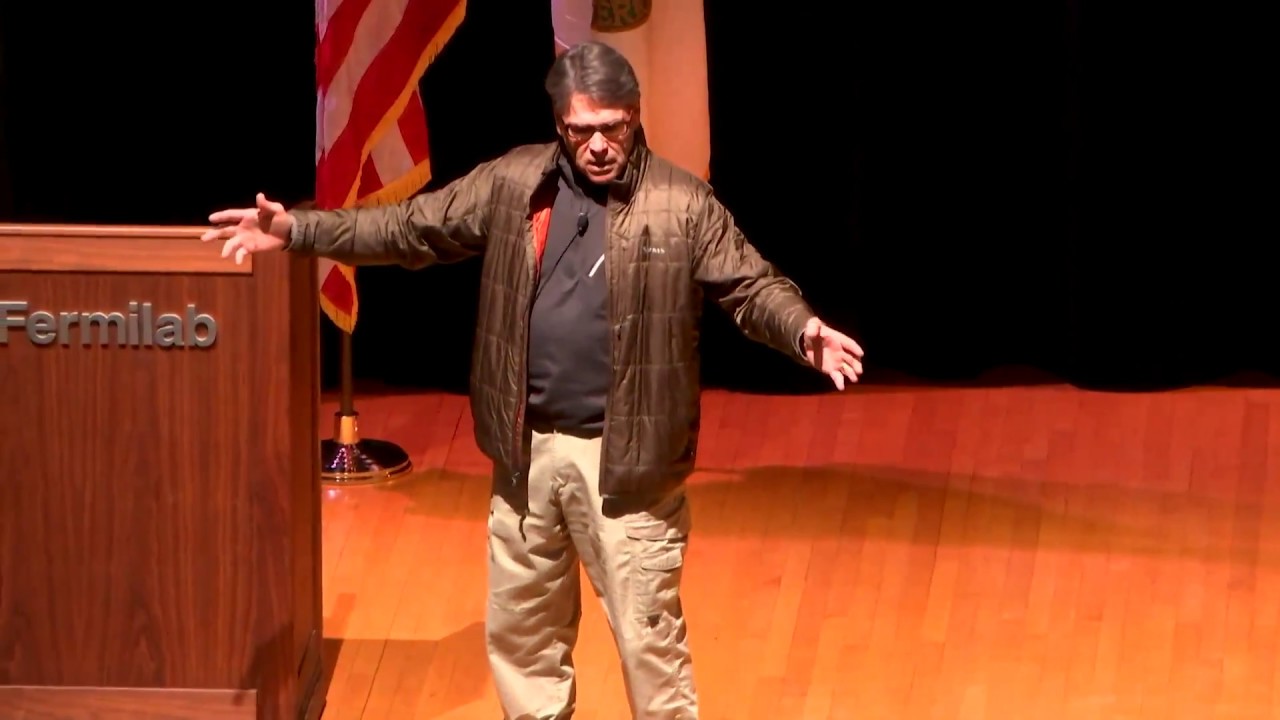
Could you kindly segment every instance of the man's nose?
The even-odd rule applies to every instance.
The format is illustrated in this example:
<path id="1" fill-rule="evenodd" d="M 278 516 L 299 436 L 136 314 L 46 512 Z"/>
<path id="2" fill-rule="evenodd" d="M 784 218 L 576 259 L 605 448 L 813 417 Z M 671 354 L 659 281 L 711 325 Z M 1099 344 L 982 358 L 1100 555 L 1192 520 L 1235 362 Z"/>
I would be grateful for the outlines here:
<path id="1" fill-rule="evenodd" d="M 600 133 L 596 132 L 588 143 L 588 148 L 592 153 L 599 154 L 605 154 L 608 150 L 608 144 Z"/>

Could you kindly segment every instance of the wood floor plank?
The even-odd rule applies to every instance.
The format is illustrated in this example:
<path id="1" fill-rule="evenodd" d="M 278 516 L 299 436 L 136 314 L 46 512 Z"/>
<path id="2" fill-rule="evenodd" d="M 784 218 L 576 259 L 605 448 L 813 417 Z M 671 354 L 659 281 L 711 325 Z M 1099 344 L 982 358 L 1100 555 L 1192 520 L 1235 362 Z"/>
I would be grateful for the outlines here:
<path id="1" fill-rule="evenodd" d="M 1207 388 L 1148 394 L 1101 393 L 1054 385 L 957 388 L 882 386 L 812 396 L 776 397 L 713 391 L 705 394 L 699 462 L 689 485 L 695 520 L 684 591 L 704 718 L 837 719 L 1259 718 L 1280 718 L 1280 389 Z M 413 475 L 392 485 L 324 490 L 324 610 L 333 681 L 325 718 L 500 718 L 484 655 L 485 526 L 490 468 L 475 444 L 465 396 L 383 393 L 359 399 L 362 433 L 402 444 L 416 463 Z M 601 610 L 584 579 L 583 625 L 577 653 L 580 720 L 628 718 L 616 651 Z"/>

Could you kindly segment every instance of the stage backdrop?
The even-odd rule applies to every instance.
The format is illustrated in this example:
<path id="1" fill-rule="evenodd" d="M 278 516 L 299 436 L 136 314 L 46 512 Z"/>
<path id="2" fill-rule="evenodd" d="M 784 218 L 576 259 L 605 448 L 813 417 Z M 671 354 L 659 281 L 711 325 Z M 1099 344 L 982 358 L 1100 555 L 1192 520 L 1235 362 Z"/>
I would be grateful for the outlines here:
<path id="1" fill-rule="evenodd" d="M 1256 35 L 1265 24 L 1210 3 L 1153 6 L 1142 12 L 1079 2 L 955 4 L 835 3 L 799 14 L 795 2 L 760 6 L 753 13 L 731 0 L 704 0 L 712 182 L 755 244 L 799 283 L 825 319 L 854 333 L 868 348 L 869 382 L 901 372 L 936 380 L 966 379 L 1002 365 L 1028 365 L 1090 387 L 1151 387 L 1210 381 L 1243 371 L 1278 373 L 1275 221 L 1263 213 L 1272 142 L 1259 130 L 1269 78 Z M 143 14 L 115 4 L 68 11 L 53 3 L 6 4 L 0 28 L 3 141 L 0 207 L 7 219 L 84 222 L 199 223 L 212 208 L 249 203 L 257 190 L 294 203 L 311 193 L 314 138 L 313 3 L 232 0 Z M 470 0 L 465 22 L 421 83 L 432 137 L 434 188 L 516 144 L 552 139 L 553 125 L 541 83 L 553 55 L 552 3 Z M 420 387 L 463 388 L 470 353 L 479 262 L 410 273 L 394 268 L 360 269 L 361 315 L 354 342 L 358 377 Z M 821 382 L 801 368 L 742 339 L 718 311 L 710 310 L 704 338 L 706 377 L 714 385 L 770 390 L 812 389 Z"/>

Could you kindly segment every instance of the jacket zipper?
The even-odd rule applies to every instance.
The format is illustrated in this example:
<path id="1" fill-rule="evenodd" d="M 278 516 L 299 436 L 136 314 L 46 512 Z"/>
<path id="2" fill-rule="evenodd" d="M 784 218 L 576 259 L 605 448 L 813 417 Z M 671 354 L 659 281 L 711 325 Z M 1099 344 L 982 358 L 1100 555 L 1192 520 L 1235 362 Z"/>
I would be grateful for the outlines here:
<path id="1" fill-rule="evenodd" d="M 523 437 L 527 399 L 528 351 L 529 326 L 531 322 L 533 301 L 533 289 L 537 282 L 537 259 L 535 255 L 534 262 L 535 268 L 531 275 L 530 288 L 525 297 L 525 312 L 526 316 L 521 338 L 522 354 L 520 381 L 518 392 L 519 400 L 515 419 L 514 446 L 514 458 L 517 464 L 512 470 L 510 481 L 512 487 L 516 487 L 525 471 L 525 464 Z M 532 222 L 530 222 L 527 234 L 532 234 Z"/>
<path id="2" fill-rule="evenodd" d="M 614 391 L 616 385 L 617 351 L 617 336 L 619 332 L 614 311 L 614 278 L 611 257 L 613 253 L 613 243 L 615 216 L 618 211 L 616 201 L 611 195 L 606 202 L 607 223 L 603 267 L 606 284 L 606 314 L 609 324 L 609 335 L 610 379 L 606 393 L 605 412 L 602 429 L 600 457 L 597 472 L 598 491 L 604 496 L 603 488 L 607 463 L 607 452 Z"/>

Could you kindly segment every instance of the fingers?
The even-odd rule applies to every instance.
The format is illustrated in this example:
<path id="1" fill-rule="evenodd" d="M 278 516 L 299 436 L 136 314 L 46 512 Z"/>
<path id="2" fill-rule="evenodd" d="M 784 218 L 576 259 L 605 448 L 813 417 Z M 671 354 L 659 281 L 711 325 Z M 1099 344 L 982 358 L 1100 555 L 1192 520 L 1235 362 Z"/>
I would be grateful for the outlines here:
<path id="1" fill-rule="evenodd" d="M 861 358 L 864 354 L 863 348 L 858 343 L 848 336 L 827 326 L 823 326 L 820 330 L 821 337 L 834 339 L 841 349 L 845 352 L 855 357 Z"/>
<path id="2" fill-rule="evenodd" d="M 850 383 L 858 383 L 860 375 L 863 371 L 862 363 L 855 357 L 848 355 L 841 358 L 833 370 L 826 372 L 838 390 L 844 390 L 846 386 L 846 380 Z"/>
<path id="3" fill-rule="evenodd" d="M 842 335 L 841 338 L 841 345 L 845 352 L 847 352 L 856 358 L 860 358 L 864 356 L 864 350 L 859 344 L 850 338 Z"/>
<path id="4" fill-rule="evenodd" d="M 863 365 L 859 359 L 851 356 L 845 359 L 841 364 L 841 368 L 851 380 L 856 381 L 856 377 L 863 373 Z"/>
<path id="5" fill-rule="evenodd" d="M 210 224 L 217 225 L 236 224 L 247 218 L 257 217 L 258 209 L 253 209 L 231 209 L 219 211 L 214 213 L 209 216 L 209 220 Z"/>
<path id="6" fill-rule="evenodd" d="M 855 366 L 856 361 L 853 363 L 843 363 L 841 366 L 841 376 L 847 378 L 852 383 L 857 383 L 862 370 L 860 363 Z"/>
<path id="7" fill-rule="evenodd" d="M 220 240 L 224 242 L 220 255 L 224 258 L 233 258 L 236 264 L 243 264 L 246 257 L 262 245 L 256 236 L 262 232 L 256 228 L 263 223 L 262 213 L 285 213 L 284 208 L 282 204 L 268 200 L 264 193 L 257 193 L 256 198 L 256 207 L 223 210 L 213 213 L 209 216 L 210 223 L 217 226 L 202 234 L 201 239 L 205 242 Z"/>
<path id="8" fill-rule="evenodd" d="M 853 356 L 860 358 L 864 355 L 864 350 L 859 344 L 846 335 L 829 327 L 818 318 L 814 317 L 808 320 L 804 329 L 804 334 L 806 341 L 813 343 L 826 338 L 834 338 L 841 349 Z"/>
<path id="9" fill-rule="evenodd" d="M 810 363 L 827 374 L 837 389 L 843 391 L 847 383 L 856 383 L 863 370 L 861 359 L 865 353 L 860 345 L 845 335 L 827 326 L 817 317 L 807 320 L 804 330 L 804 337 L 809 349 Z"/>
<path id="10" fill-rule="evenodd" d="M 221 253 L 221 258 L 228 258 L 235 256 L 237 265 L 242 263 L 244 255 L 248 252 L 241 238 L 237 237 L 233 237 L 225 241 Z"/>
<path id="11" fill-rule="evenodd" d="M 258 193 L 256 197 L 257 209 L 279 214 L 285 212 L 283 205 L 277 202 L 269 201 L 263 193 Z"/>
<path id="12" fill-rule="evenodd" d="M 245 245 L 240 238 L 232 238 L 224 244 L 221 255 L 223 258 L 234 257 L 234 262 L 238 265 L 242 264 L 247 256 L 252 252 L 250 248 Z"/>
<path id="13" fill-rule="evenodd" d="M 206 231 L 201 237 L 202 241 L 207 242 L 215 240 L 225 240 L 234 237 L 238 230 L 236 226 L 225 226 Z"/>
<path id="14" fill-rule="evenodd" d="M 247 218 L 255 218 L 261 210 L 273 213 L 285 213 L 285 208 L 281 203 L 268 200 L 264 193 L 258 193 L 255 198 L 256 206 L 252 208 L 240 208 L 223 210 L 212 213 L 209 217 L 210 224 L 216 225 L 233 224 L 238 223 Z"/>
<path id="15" fill-rule="evenodd" d="M 845 388 L 845 382 L 844 384 L 845 376 L 840 372 L 839 371 L 828 373 L 838 391 L 843 391 Z"/>

